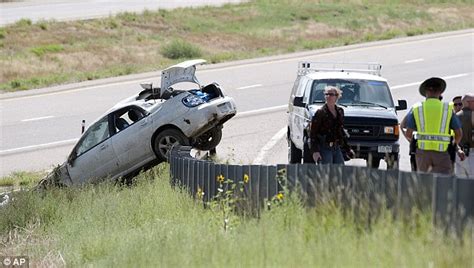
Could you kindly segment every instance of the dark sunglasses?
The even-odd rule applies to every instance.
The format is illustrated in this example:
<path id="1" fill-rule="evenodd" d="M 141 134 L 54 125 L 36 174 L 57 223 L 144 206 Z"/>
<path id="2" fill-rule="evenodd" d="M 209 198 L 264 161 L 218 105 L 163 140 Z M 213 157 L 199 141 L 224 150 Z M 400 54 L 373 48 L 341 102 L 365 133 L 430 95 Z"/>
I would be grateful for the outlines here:
<path id="1" fill-rule="evenodd" d="M 462 106 L 462 103 L 454 103 L 454 106 Z"/>
<path id="2" fill-rule="evenodd" d="M 338 94 L 336 93 L 324 93 L 325 96 L 338 96 Z"/>

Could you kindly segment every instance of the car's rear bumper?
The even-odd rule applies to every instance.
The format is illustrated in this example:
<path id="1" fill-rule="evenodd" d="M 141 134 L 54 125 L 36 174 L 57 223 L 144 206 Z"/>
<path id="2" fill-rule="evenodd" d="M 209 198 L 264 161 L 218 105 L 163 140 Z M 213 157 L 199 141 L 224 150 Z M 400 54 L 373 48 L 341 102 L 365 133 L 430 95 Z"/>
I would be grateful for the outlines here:
<path id="1" fill-rule="evenodd" d="M 190 109 L 188 112 L 181 117 L 175 120 L 175 124 L 182 126 L 181 128 L 184 134 L 188 137 L 196 137 L 206 132 L 216 126 L 224 123 L 231 118 L 236 115 L 237 112 L 235 102 L 231 97 L 215 98 L 209 102 Z"/>

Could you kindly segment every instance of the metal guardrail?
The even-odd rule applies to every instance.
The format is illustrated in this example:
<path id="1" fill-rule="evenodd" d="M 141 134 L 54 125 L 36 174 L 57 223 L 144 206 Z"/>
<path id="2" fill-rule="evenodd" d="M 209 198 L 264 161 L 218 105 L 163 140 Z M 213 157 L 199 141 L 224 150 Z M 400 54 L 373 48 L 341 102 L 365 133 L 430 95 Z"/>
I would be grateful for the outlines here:
<path id="1" fill-rule="evenodd" d="M 202 196 L 204 202 L 209 202 L 217 195 L 219 186 L 218 177 L 230 180 L 234 183 L 241 183 L 244 187 L 243 193 L 258 214 L 268 201 L 273 199 L 286 188 L 290 191 L 297 191 L 307 205 L 315 205 L 323 199 L 329 196 L 336 197 L 343 205 L 354 206 L 354 202 L 363 203 L 372 208 L 383 205 L 394 211 L 394 215 L 409 216 L 413 208 L 422 211 L 434 212 L 434 223 L 458 230 L 462 230 L 467 225 L 474 226 L 474 179 L 458 178 L 453 176 L 449 177 L 436 174 L 407 172 L 396 170 L 381 170 L 363 167 L 336 165 L 292 164 L 270 165 L 237 165 L 217 164 L 211 161 L 194 159 L 190 154 L 191 146 L 175 146 L 171 152 L 169 160 L 171 181 L 172 185 L 179 185 L 185 189 L 194 197 L 200 192 L 206 193 Z"/>

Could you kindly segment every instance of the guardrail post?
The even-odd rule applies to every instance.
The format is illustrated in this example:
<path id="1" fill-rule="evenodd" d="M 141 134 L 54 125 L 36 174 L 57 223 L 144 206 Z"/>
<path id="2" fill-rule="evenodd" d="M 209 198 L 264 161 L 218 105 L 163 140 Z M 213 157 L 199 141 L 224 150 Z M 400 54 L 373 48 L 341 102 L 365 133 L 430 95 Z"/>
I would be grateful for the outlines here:
<path id="1" fill-rule="evenodd" d="M 243 193 L 244 201 L 244 209 L 251 215 L 253 215 L 252 204 L 252 192 L 251 188 L 253 177 L 251 176 L 250 167 L 249 165 L 244 165 L 246 166 L 242 166 L 242 180 L 245 176 L 247 178 L 246 181 L 247 179 L 246 183 L 244 180 L 244 189 Z"/>
<path id="2" fill-rule="evenodd" d="M 306 203 L 308 202 L 308 191 L 309 181 L 313 180 L 314 178 L 310 172 L 311 167 L 315 166 L 315 164 L 311 164 L 307 163 L 309 164 L 302 164 L 297 166 L 297 174 L 295 187 L 294 189 L 296 193 L 298 193 L 303 202 Z"/>
<path id="3" fill-rule="evenodd" d="M 402 214 L 409 216 L 414 208 L 415 208 L 421 211 L 428 211 L 431 207 L 431 203 L 433 183 L 433 175 L 426 173 L 418 173 L 400 172 L 399 181 L 399 191 L 398 206 Z"/>
<path id="4" fill-rule="evenodd" d="M 267 191 L 269 198 L 269 200 L 273 199 L 278 193 L 279 192 L 278 189 L 279 181 L 277 167 L 275 166 L 267 166 L 268 180 L 268 186 Z"/>
<path id="5" fill-rule="evenodd" d="M 393 210 L 394 216 L 396 215 L 397 211 L 398 190 L 399 188 L 398 182 L 399 172 L 398 170 L 387 170 L 385 173 L 386 176 L 384 182 L 384 190 L 387 208 Z"/>
<path id="6" fill-rule="evenodd" d="M 306 204 L 307 204 L 312 207 L 316 206 L 317 201 L 317 195 L 318 195 L 316 187 L 317 181 L 321 181 L 321 179 L 319 176 L 318 170 L 318 166 L 314 164 L 308 164 L 306 177 L 305 178 L 304 192 L 306 200 Z"/>
<path id="7" fill-rule="evenodd" d="M 452 216 L 455 209 L 454 194 L 454 190 L 455 180 L 451 177 L 435 175 L 434 177 L 433 192 L 432 204 L 433 208 L 432 210 L 434 214 L 433 216 L 434 224 L 439 226 L 450 227 L 449 223 L 453 218 Z"/>
<path id="8" fill-rule="evenodd" d="M 206 199 L 209 203 L 213 199 L 217 192 L 218 183 L 217 180 L 218 173 L 217 168 L 218 165 L 213 163 L 211 163 L 209 167 L 209 186 L 207 194 L 207 199 Z"/>
<path id="9" fill-rule="evenodd" d="M 209 200 L 211 186 L 211 182 L 210 171 L 212 163 L 212 162 L 207 161 L 203 163 L 202 170 L 203 187 L 202 190 L 204 194 L 203 199 L 204 202 L 209 202 L 210 198 Z"/>
<path id="10" fill-rule="evenodd" d="M 467 226 L 474 227 L 474 179 L 457 178 L 457 196 L 456 203 L 458 222 L 457 226 L 458 234 L 462 234 L 462 232 Z"/>
<path id="11" fill-rule="evenodd" d="M 288 171 L 287 164 L 278 164 L 276 165 L 277 173 L 277 183 L 278 181 L 277 190 L 278 192 L 282 192 L 283 191 L 283 187 L 286 187 L 288 179 Z"/>
<path id="12" fill-rule="evenodd" d="M 260 178 L 260 166 L 256 165 L 251 165 L 250 168 L 250 180 L 251 198 L 255 211 L 257 217 L 260 217 L 260 211 L 261 207 L 263 204 L 263 199 L 260 195 L 260 187 L 261 183 Z"/>
<path id="13" fill-rule="evenodd" d="M 260 177 L 260 186 L 259 193 L 260 197 L 265 204 L 265 205 L 268 209 L 268 203 L 271 198 L 270 196 L 269 198 L 268 187 L 269 176 L 268 171 L 268 166 L 263 166 L 263 165 L 259 167 Z"/>

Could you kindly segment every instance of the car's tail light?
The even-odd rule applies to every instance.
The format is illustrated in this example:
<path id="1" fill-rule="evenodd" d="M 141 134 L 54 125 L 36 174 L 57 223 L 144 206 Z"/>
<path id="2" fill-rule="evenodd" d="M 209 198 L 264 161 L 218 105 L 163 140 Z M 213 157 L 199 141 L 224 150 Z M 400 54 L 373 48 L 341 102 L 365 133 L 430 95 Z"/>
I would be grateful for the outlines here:
<path id="1" fill-rule="evenodd" d="M 190 107 L 195 107 L 204 103 L 206 102 L 201 98 L 193 94 L 189 94 L 189 95 L 182 99 L 182 102 L 185 106 Z"/>

